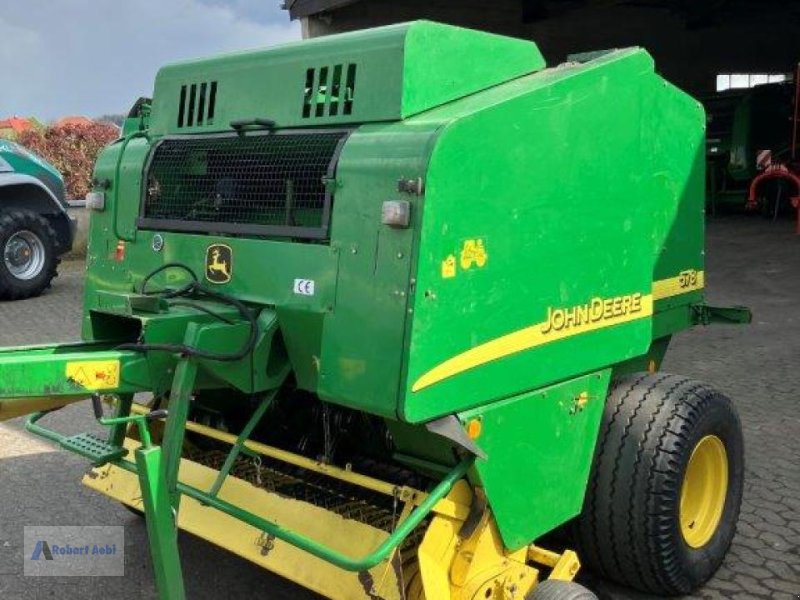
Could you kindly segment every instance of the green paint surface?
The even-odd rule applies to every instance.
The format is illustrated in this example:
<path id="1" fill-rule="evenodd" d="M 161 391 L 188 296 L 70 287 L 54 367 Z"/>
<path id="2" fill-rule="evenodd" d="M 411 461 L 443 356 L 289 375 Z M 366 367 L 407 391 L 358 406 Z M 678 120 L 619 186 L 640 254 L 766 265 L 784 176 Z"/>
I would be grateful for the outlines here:
<path id="1" fill-rule="evenodd" d="M 461 97 L 543 68 L 545 62 L 534 43 L 422 21 L 408 23 L 288 44 L 271 49 L 249 51 L 175 64 L 160 69 L 156 80 L 150 128 L 154 135 L 226 130 L 232 120 L 266 118 L 275 120 L 280 128 L 389 121 L 405 118 Z M 209 114 L 212 84 L 216 87 L 213 116 Z"/>
<path id="2" fill-rule="evenodd" d="M 484 420 L 480 443 L 489 458 L 477 462 L 472 477 L 484 486 L 507 546 L 519 547 L 568 519 L 579 511 L 610 373 L 662 356 L 669 336 L 694 324 L 692 305 L 702 300 L 702 290 L 657 301 L 651 315 L 493 355 L 421 388 L 414 383 L 450 359 L 513 333 L 547 326 L 552 312 L 650 294 L 653 282 L 703 268 L 704 113 L 699 104 L 657 76 L 650 55 L 637 48 L 601 53 L 548 70 L 534 44 L 423 21 L 169 66 L 158 72 L 148 132 L 137 132 L 109 146 L 98 159 L 94 175 L 106 197 L 106 209 L 92 214 L 82 335 L 92 346 L 0 352 L 0 381 L 15 381 L 13 391 L 31 396 L 46 394 L 68 360 L 100 348 L 107 355 L 120 341 L 183 342 L 190 330 L 204 347 L 229 352 L 240 345 L 246 329 L 231 307 L 222 311 L 237 322 L 227 326 L 195 309 L 176 307 L 146 313 L 138 296 L 145 276 L 168 262 L 185 264 L 208 286 L 240 299 L 260 314 L 262 334 L 253 356 L 229 366 L 198 361 L 195 389 L 235 388 L 249 394 L 276 386 L 290 368 L 299 389 L 313 392 L 326 401 L 387 418 L 398 439 L 399 460 L 434 473 L 455 463 L 451 443 L 428 432 L 422 423 L 447 415 Z M 349 130 L 332 180 L 325 183 L 333 198 L 327 239 L 187 233 L 138 227 L 146 165 L 156 143 L 166 135 L 231 134 L 231 120 L 273 119 L 279 131 L 297 136 L 333 127 Z M 124 357 L 122 393 L 170 390 L 178 357 L 156 352 Z M 233 261 L 230 282 L 217 284 L 204 280 L 206 251 L 213 244 L 229 245 Z M 408 228 L 382 224 L 382 207 L 385 201 L 406 201 L 411 210 Z M 176 268 L 154 278 L 151 289 L 183 286 L 189 277 Z M 313 295 L 297 293 L 296 281 L 314 281 Z M 26 366 L 37 371 L 32 384 L 18 382 Z M 575 398 L 586 391 L 589 404 L 576 411 Z"/>
<path id="3" fill-rule="evenodd" d="M 653 280 L 674 276 L 686 268 L 702 268 L 702 181 L 703 113 L 699 105 L 655 75 L 652 61 L 645 51 L 633 49 L 607 53 L 588 63 L 565 66 L 531 75 L 414 118 L 444 120 L 428 169 L 425 208 L 417 252 L 416 289 L 412 303 L 405 387 L 400 409 L 405 420 L 422 421 L 588 372 L 646 353 L 653 338 L 653 319 L 645 318 L 548 343 L 478 366 L 415 392 L 413 384 L 433 367 L 478 345 L 546 321 L 550 310 L 636 293 L 649 294 Z M 461 267 L 460 256 L 467 240 L 482 239 L 488 257 L 485 266 Z M 442 277 L 442 263 L 450 255 L 458 262 L 455 277 Z M 686 305 L 686 296 L 673 301 Z"/>
<path id="4" fill-rule="evenodd" d="M 465 424 L 474 419 L 479 419 L 482 425 L 482 433 L 476 441 L 488 457 L 476 461 L 477 482 L 484 487 L 505 544 L 512 551 L 522 547 L 580 513 L 611 371 L 606 370 L 537 391 L 527 393 L 460 414 L 459 419 Z M 583 406 L 579 401 L 583 394 L 586 400 Z"/>

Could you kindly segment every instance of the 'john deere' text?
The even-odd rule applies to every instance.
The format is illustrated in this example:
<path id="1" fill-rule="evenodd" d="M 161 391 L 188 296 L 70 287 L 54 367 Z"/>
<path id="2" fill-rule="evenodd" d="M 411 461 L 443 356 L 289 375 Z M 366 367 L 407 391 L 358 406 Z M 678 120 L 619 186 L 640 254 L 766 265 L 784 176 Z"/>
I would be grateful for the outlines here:
<path id="1" fill-rule="evenodd" d="M 584 304 L 563 308 L 557 308 L 549 307 L 546 320 L 541 327 L 541 333 L 545 335 L 557 332 L 579 328 L 609 320 L 624 320 L 624 317 L 631 316 L 642 311 L 642 293 L 637 293 L 609 298 L 596 297 Z"/>

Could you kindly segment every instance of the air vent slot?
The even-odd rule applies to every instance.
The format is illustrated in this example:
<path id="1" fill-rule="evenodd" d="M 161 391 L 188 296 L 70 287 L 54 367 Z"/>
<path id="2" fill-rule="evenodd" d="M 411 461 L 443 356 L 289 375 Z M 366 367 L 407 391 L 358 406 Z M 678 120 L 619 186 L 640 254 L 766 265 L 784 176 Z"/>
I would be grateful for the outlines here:
<path id="1" fill-rule="evenodd" d="M 207 124 L 213 124 L 213 118 L 214 120 L 216 102 L 217 92 L 217 81 L 212 81 L 210 85 L 210 90 L 208 107 L 207 114 Z"/>
<path id="2" fill-rule="evenodd" d="M 354 104 L 357 67 L 355 63 L 324 66 L 318 69 L 310 68 L 306 69 L 302 114 L 303 119 L 315 118 L 334 117 L 353 114 Z"/>
<path id="3" fill-rule="evenodd" d="M 188 104 L 188 109 L 187 126 L 191 128 L 194 124 L 195 104 L 197 88 L 196 84 L 191 84 L 190 89 Z"/>
<path id="4" fill-rule="evenodd" d="M 347 70 L 347 75 L 346 86 L 344 92 L 344 114 L 348 115 L 352 114 L 355 93 L 356 79 L 356 70 L 357 68 L 355 64 L 349 64 Z"/>
<path id="5" fill-rule="evenodd" d="M 177 128 L 183 128 L 212 125 L 215 113 L 218 83 L 215 81 L 186 84 L 181 86 L 179 94 Z"/>

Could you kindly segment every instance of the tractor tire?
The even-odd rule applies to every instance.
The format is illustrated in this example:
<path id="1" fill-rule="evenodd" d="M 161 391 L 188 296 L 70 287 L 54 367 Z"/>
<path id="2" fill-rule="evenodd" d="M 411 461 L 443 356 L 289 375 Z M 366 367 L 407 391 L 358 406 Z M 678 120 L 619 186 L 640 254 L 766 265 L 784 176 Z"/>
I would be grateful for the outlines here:
<path id="1" fill-rule="evenodd" d="M 25 210 L 0 211 L 0 300 L 17 300 L 37 296 L 50 286 L 52 279 L 56 276 L 59 262 L 58 253 L 58 237 L 50 222 L 45 218 L 31 211 Z"/>
<path id="2" fill-rule="evenodd" d="M 661 595 L 687 594 L 697 589 L 713 575 L 723 561 L 735 533 L 742 496 L 744 472 L 744 451 L 740 420 L 733 405 L 727 397 L 706 384 L 676 375 L 643 373 L 623 377 L 616 381 L 607 399 L 582 514 L 575 522 L 573 528 L 580 556 L 585 565 L 606 578 L 645 592 Z"/>
<path id="3" fill-rule="evenodd" d="M 543 580 L 526 598 L 526 600 L 598 600 L 596 595 L 584 587 L 576 583 L 556 580 Z"/>

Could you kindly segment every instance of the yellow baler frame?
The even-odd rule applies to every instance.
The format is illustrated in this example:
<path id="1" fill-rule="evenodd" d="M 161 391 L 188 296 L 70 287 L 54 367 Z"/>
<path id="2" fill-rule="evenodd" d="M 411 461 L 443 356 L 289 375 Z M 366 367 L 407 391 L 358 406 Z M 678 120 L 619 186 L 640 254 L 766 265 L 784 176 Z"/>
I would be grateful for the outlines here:
<path id="1" fill-rule="evenodd" d="M 521 598 L 537 585 L 541 571 L 530 563 L 535 562 L 552 569 L 551 578 L 572 580 L 580 566 L 574 552 L 554 553 L 532 546 L 511 553 L 505 549 L 479 487 L 474 490 L 463 480 L 456 484 L 448 495 L 435 504 L 421 542 L 413 551 L 396 550 L 389 559 L 365 572 L 350 573 L 271 536 L 244 522 L 218 511 L 209 519 L 211 508 L 190 497 L 182 497 L 177 520 L 178 527 L 283 577 L 334 600 L 368 600 L 378 597 L 387 600 L 471 600 L 488 596 L 497 600 Z M 234 475 L 228 475 L 219 491 L 220 498 L 254 514 L 295 530 L 311 534 L 309 523 L 313 523 L 313 535 L 323 543 L 351 555 L 365 554 L 386 540 L 386 531 L 342 516 L 310 503 L 272 493 Z M 397 504 L 397 525 L 427 498 L 427 493 L 408 486 L 402 486 L 314 460 L 252 440 L 245 440 L 241 445 L 257 456 L 267 457 L 394 498 Z M 84 485 L 137 510 L 143 510 L 139 479 L 135 473 L 120 466 L 110 464 L 91 470 L 83 479 Z M 179 469 L 179 481 L 200 490 L 212 488 L 220 471 L 182 457 Z M 186 423 L 187 430 L 210 439 L 232 445 L 237 443 L 236 436 L 191 421 Z M 124 445 L 131 457 L 140 444 L 136 439 L 126 438 Z M 131 412 L 143 415 L 149 411 L 146 407 L 134 404 Z M 469 533 L 465 534 L 465 524 L 469 524 Z"/>

